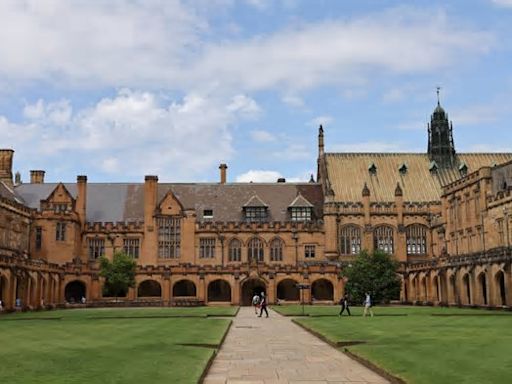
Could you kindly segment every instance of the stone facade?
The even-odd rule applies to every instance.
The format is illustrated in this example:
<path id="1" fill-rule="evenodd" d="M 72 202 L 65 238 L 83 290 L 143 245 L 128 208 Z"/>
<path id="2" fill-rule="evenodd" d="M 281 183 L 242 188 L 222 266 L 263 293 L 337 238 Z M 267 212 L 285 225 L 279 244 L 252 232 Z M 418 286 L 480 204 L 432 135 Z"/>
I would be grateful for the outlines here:
<path id="1" fill-rule="evenodd" d="M 6 308 L 13 309 L 17 298 L 26 309 L 80 302 L 84 297 L 90 304 L 107 305 L 111 298 L 103 297 L 98 258 L 103 255 L 111 259 L 116 251 L 124 251 L 137 260 L 136 288 L 130 289 L 124 300 L 132 305 L 227 305 L 249 304 L 254 292 L 266 291 L 269 302 L 337 302 L 343 293 L 344 282 L 339 273 L 362 250 L 380 249 L 392 254 L 400 261 L 403 280 L 401 301 L 453 305 L 512 306 L 511 254 L 512 228 L 511 215 L 512 153 L 460 154 L 455 152 L 451 125 L 445 112 L 438 103 L 428 129 L 429 145 L 427 153 L 326 153 L 324 146 L 324 130 L 319 129 L 317 182 L 301 183 L 227 183 L 227 165 L 221 163 L 219 183 L 161 183 L 157 176 L 147 175 L 142 183 L 89 183 L 86 176 L 78 176 L 75 183 L 46 183 L 43 170 L 31 171 L 30 183 L 22 183 L 18 174 L 12 181 L 13 150 L 0 150 L 0 296 Z M 297 282 L 311 287 L 299 292 Z"/>

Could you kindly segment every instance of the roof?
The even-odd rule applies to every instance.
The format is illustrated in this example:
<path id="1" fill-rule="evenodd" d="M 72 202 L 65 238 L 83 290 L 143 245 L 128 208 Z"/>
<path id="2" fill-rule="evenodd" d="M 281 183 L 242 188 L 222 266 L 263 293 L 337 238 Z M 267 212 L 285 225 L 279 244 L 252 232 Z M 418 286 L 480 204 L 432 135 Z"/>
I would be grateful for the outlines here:
<path id="1" fill-rule="evenodd" d="M 295 207 L 299 208 L 306 207 L 313 207 L 313 205 L 308 201 L 300 194 L 293 200 L 293 201 L 289 206 L 289 208 L 293 208 Z"/>
<path id="2" fill-rule="evenodd" d="M 244 208 L 249 207 L 268 207 L 268 205 L 261 200 L 257 195 L 253 195 L 243 206 Z"/>
<path id="3" fill-rule="evenodd" d="M 23 200 L 15 193 L 15 191 L 8 186 L 2 181 L 0 181 L 0 197 L 19 203 L 23 204 Z"/>
<path id="4" fill-rule="evenodd" d="M 475 171 L 484 166 L 492 166 L 512 160 L 512 153 L 465 153 L 457 154 L 454 167 L 448 169 L 439 167 L 437 172 L 430 172 L 431 162 L 427 154 L 411 153 L 327 153 L 325 157 L 328 178 L 334 193 L 334 201 L 345 202 L 361 201 L 362 192 L 365 182 L 370 190 L 370 200 L 375 202 L 382 201 L 393 201 L 395 197 L 395 189 L 398 181 L 403 192 L 404 201 L 418 202 L 439 201 L 442 193 L 442 187 L 462 177 L 457 165 L 466 164 L 468 173 Z M 376 173 L 372 175 L 368 168 L 373 163 L 376 167 Z M 399 169 L 402 164 L 406 164 L 407 170 L 401 173 Z"/>
<path id="5" fill-rule="evenodd" d="M 157 201 L 161 201 L 170 189 L 185 209 L 194 209 L 197 214 L 197 220 L 202 221 L 203 210 L 213 210 L 213 219 L 209 218 L 208 221 L 241 221 L 243 217 L 242 207 L 256 194 L 268 205 L 269 221 L 288 221 L 287 209 L 299 193 L 313 204 L 316 217 L 321 217 L 322 213 L 323 196 L 320 184 L 314 183 L 229 183 L 225 184 L 211 183 L 159 183 Z M 86 216 L 88 222 L 144 221 L 144 183 L 87 183 L 87 209 Z M 29 207 L 39 209 L 40 200 L 48 197 L 58 183 L 46 183 L 42 184 L 22 184 L 16 187 L 16 193 L 21 196 Z M 63 183 L 71 195 L 76 199 L 77 189 L 75 183 Z"/>

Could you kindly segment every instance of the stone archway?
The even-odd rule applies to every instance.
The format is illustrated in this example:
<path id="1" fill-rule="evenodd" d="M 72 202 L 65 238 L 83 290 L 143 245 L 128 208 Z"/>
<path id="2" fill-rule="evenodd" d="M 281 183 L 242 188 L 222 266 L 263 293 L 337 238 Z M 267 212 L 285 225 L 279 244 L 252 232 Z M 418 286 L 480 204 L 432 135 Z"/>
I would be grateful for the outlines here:
<path id="1" fill-rule="evenodd" d="M 277 299 L 285 301 L 300 301 L 300 293 L 298 288 L 296 287 L 297 281 L 290 278 L 288 278 L 279 282 L 277 286 Z"/>
<path id="2" fill-rule="evenodd" d="M 463 282 L 464 292 L 466 297 L 465 303 L 470 305 L 472 304 L 471 299 L 471 291 L 470 278 L 469 274 L 465 274 L 463 277 Z"/>
<path id="3" fill-rule="evenodd" d="M 311 294 L 313 300 L 322 301 L 333 301 L 334 297 L 334 293 L 333 284 L 329 280 L 325 279 L 319 279 L 314 281 L 311 287 Z"/>
<path id="4" fill-rule="evenodd" d="M 498 300 L 499 305 L 503 306 L 507 305 L 506 295 L 505 276 L 504 274 L 501 270 L 496 273 L 495 280 L 495 284 L 498 294 L 497 298 Z"/>
<path id="5" fill-rule="evenodd" d="M 139 284 L 137 291 L 137 297 L 161 297 L 161 287 L 160 283 L 154 280 L 145 280 Z"/>
<path id="6" fill-rule="evenodd" d="M 252 305 L 252 299 L 255 294 L 261 295 L 261 292 L 264 292 L 266 296 L 268 296 L 265 282 L 259 278 L 250 278 L 242 282 L 241 290 L 241 294 L 240 305 L 247 306 Z"/>
<path id="7" fill-rule="evenodd" d="M 0 276 L 0 299 L 2 302 L 4 307 L 5 305 L 6 307 L 7 299 L 7 279 L 5 276 L 1 275 Z"/>
<path id="8" fill-rule="evenodd" d="M 82 297 L 86 298 L 86 284 L 79 280 L 75 280 L 68 283 L 65 288 L 65 298 L 66 302 L 71 303 L 81 303 Z"/>
<path id="9" fill-rule="evenodd" d="M 486 275 L 483 271 L 478 277 L 478 281 L 480 286 L 480 298 L 482 302 L 483 305 L 488 305 L 487 285 L 487 282 Z"/>
<path id="10" fill-rule="evenodd" d="M 218 279 L 210 282 L 208 286 L 208 290 L 207 294 L 208 302 L 231 302 L 231 288 L 228 282 L 224 280 Z"/>
<path id="11" fill-rule="evenodd" d="M 175 283 L 173 287 L 172 296 L 175 297 L 196 297 L 196 286 L 192 281 L 187 279 L 183 279 Z"/>

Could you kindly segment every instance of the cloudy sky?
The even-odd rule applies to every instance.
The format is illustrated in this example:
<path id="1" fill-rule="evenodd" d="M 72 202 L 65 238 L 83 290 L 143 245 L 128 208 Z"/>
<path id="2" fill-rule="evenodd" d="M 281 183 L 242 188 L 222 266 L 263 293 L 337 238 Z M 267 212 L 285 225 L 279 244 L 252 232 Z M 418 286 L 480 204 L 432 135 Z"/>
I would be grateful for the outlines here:
<path id="1" fill-rule="evenodd" d="M 90 181 L 143 181 L 144 174 L 157 174 L 162 181 L 218 181 L 218 163 L 228 162 L 228 181 L 273 181 L 281 175 L 290 180 L 307 180 L 316 169 L 316 135 L 320 122 L 326 129 L 326 151 L 426 151 L 426 124 L 436 102 L 435 87 L 441 85 L 441 101 L 453 121 L 455 142 L 457 151 L 512 151 L 512 0 L 406 1 L 376 0 L 223 0 L 160 1 L 0 0 L 0 147 L 16 150 L 14 166 L 27 181 L 29 169 L 46 169 L 48 181 L 74 181 L 77 174 L 87 174 Z"/>

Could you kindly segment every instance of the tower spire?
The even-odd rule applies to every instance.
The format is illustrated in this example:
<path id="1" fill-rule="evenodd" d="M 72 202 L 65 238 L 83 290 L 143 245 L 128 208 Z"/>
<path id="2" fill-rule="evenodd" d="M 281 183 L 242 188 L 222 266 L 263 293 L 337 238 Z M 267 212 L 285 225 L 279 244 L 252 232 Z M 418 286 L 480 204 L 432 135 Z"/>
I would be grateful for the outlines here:
<path id="1" fill-rule="evenodd" d="M 440 106 L 440 91 L 441 87 L 439 86 L 436 87 L 437 99 L 437 105 Z"/>
<path id="2" fill-rule="evenodd" d="M 440 104 L 440 96 L 439 96 L 441 87 L 437 86 L 436 88 L 437 100 L 437 105 L 431 117 L 430 125 L 428 123 L 428 154 L 430 159 L 435 161 L 441 167 L 449 167 L 453 165 L 455 158 L 455 149 L 453 139 L 453 128 L 447 114 Z"/>

